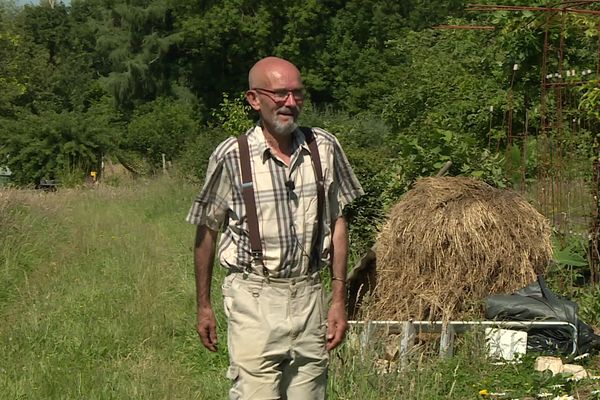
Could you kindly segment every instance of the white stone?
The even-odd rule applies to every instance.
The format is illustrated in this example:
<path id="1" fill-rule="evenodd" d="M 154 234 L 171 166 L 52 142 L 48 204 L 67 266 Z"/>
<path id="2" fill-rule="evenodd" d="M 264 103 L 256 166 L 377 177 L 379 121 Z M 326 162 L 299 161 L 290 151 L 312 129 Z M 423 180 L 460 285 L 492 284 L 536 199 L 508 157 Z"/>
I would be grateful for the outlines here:
<path id="1" fill-rule="evenodd" d="M 578 380 L 583 379 L 588 377 L 588 374 L 584 367 L 579 365 L 571 364 L 564 364 L 563 367 L 562 373 L 570 375 L 572 380 Z"/>
<path id="2" fill-rule="evenodd" d="M 486 328 L 485 331 L 486 341 L 488 348 L 488 353 L 490 357 L 506 360 L 511 360 L 518 359 L 522 355 L 526 353 L 527 339 L 527 332 L 514 330 L 494 328 Z"/>
<path id="3" fill-rule="evenodd" d="M 534 365 L 534 370 L 542 372 L 548 370 L 550 370 L 554 376 L 555 375 L 561 373 L 563 368 L 563 364 L 561 359 L 556 357 L 542 356 L 536 358 Z"/>

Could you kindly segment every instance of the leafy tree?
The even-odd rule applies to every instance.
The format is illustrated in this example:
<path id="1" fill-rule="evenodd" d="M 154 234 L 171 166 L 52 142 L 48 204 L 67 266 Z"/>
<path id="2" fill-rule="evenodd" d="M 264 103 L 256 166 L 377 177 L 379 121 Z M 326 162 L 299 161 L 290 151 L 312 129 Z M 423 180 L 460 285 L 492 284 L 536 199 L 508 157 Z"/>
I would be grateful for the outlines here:
<path id="1" fill-rule="evenodd" d="M 70 109 L 63 92 L 64 87 L 55 78 L 56 69 L 62 62 L 60 53 L 66 53 L 71 49 L 69 44 L 70 38 L 69 32 L 70 24 L 67 8 L 64 4 L 60 3 L 53 8 L 48 5 L 31 6 L 27 4 L 15 18 L 15 24 L 24 43 L 28 43 L 27 48 L 21 50 L 30 50 L 26 57 L 35 57 L 37 62 L 27 68 L 29 84 L 28 89 L 20 99 L 19 105 L 28 108 L 31 112 L 38 113 L 47 110 L 60 111 L 66 108 Z M 71 80 L 80 72 L 79 68 L 70 71 Z"/>
<path id="2" fill-rule="evenodd" d="M 97 54 L 107 62 L 102 68 L 105 72 L 103 81 L 115 101 L 116 106 L 125 111 L 131 112 L 135 106 L 154 99 L 159 96 L 172 94 L 172 82 L 170 70 L 175 66 L 171 57 L 179 36 L 174 33 L 171 7 L 163 0 L 138 0 L 136 1 L 115 1 L 102 11 L 103 23 L 98 24 L 96 48 Z"/>
<path id="3" fill-rule="evenodd" d="M 17 18 L 17 23 L 21 28 L 27 37 L 35 43 L 41 45 L 48 51 L 48 63 L 55 64 L 58 62 L 57 58 L 60 52 L 69 47 L 70 36 L 69 34 L 71 29 L 67 6 L 62 3 L 59 3 L 52 7 L 47 4 L 42 4 L 38 6 L 34 6 L 26 5 Z"/>
<path id="4" fill-rule="evenodd" d="M 45 69 L 47 54 L 44 49 L 28 40 L 26 34 L 16 25 L 14 14 L 4 6 L 0 6 L 0 15 L 0 116 L 14 116 L 19 106 L 28 105 L 34 97 L 32 94 L 39 90 L 40 82 L 44 80 L 42 73 Z"/>
<path id="5" fill-rule="evenodd" d="M 25 93 L 26 87 L 19 73 L 20 69 L 17 61 L 17 55 L 19 51 L 20 40 L 18 36 L 7 31 L 0 31 L 0 115 L 5 115 L 9 113 L 12 107 L 14 100 Z"/>
<path id="6" fill-rule="evenodd" d="M 198 10 L 188 5 L 175 11 L 181 16 L 178 24 L 182 38 L 181 61 L 185 66 L 182 78 L 193 92 L 201 98 L 208 109 L 218 108 L 222 93 L 237 93 L 247 88 L 247 74 L 250 67 L 260 58 L 271 54 L 280 31 L 279 26 L 283 21 L 273 14 L 273 9 L 286 9 L 283 4 L 262 1 L 240 0 L 224 0 L 219 2 L 203 2 L 204 6 Z"/>

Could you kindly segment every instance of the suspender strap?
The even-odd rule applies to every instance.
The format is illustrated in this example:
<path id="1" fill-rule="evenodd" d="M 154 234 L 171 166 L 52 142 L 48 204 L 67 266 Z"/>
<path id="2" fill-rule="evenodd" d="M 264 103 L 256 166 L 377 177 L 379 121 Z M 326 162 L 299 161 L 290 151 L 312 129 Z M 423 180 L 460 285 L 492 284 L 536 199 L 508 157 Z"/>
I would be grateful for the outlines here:
<path id="1" fill-rule="evenodd" d="M 258 222 L 252 177 L 252 173 L 247 135 L 243 134 L 238 137 L 238 144 L 240 152 L 240 162 L 242 177 L 242 194 L 245 205 L 247 222 L 249 231 L 249 236 L 253 260 L 262 264 L 262 260 L 263 254 L 259 231 Z"/>
<path id="2" fill-rule="evenodd" d="M 317 187 L 317 228 L 316 235 L 311 255 L 311 264 L 313 269 L 318 269 L 320 258 L 320 250 L 322 242 L 322 229 L 324 209 L 325 199 L 324 181 L 323 176 L 321 163 L 317 143 L 311 128 L 301 127 L 300 129 L 304 134 L 309 147 L 313 166 L 314 167 Z"/>

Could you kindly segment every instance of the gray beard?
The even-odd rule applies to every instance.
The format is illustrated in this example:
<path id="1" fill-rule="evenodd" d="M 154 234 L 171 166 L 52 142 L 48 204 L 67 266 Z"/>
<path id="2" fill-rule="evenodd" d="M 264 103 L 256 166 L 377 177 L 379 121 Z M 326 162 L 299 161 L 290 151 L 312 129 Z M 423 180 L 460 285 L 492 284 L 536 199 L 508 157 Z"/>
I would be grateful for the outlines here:
<path id="1" fill-rule="evenodd" d="M 285 136 L 292 134 L 292 132 L 294 132 L 298 126 L 296 122 L 283 123 L 275 122 L 273 127 L 274 133 L 278 135 Z"/>

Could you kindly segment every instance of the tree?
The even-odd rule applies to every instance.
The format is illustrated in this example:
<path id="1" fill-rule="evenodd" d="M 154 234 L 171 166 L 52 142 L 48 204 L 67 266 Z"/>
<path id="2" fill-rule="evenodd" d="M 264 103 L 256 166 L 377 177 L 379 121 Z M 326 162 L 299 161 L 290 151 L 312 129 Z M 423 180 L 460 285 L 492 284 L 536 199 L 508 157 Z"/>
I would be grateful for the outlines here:
<path id="1" fill-rule="evenodd" d="M 137 108 L 135 113 L 127 127 L 127 131 L 122 143 L 122 149 L 135 151 L 146 156 L 152 167 L 157 171 L 160 167 L 163 153 L 167 160 L 175 160 L 183 151 L 186 140 L 196 136 L 199 130 L 199 121 L 195 116 L 194 108 L 189 104 L 181 102 L 176 102 L 166 98 L 159 98 L 155 100 Z"/>
<path id="2" fill-rule="evenodd" d="M 137 1 L 116 1 L 102 11 L 101 21 L 95 21 L 98 23 L 96 49 L 97 55 L 105 61 L 105 65 L 100 66 L 103 71 L 103 82 L 115 101 L 115 105 L 120 109 L 129 113 L 138 105 L 154 99 L 159 96 L 172 94 L 172 86 L 176 78 L 171 75 L 171 71 L 176 65 L 172 57 L 175 45 L 179 42 L 179 35 L 174 34 L 172 11 L 168 3 L 162 0 L 139 0 Z"/>

